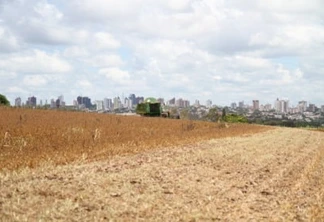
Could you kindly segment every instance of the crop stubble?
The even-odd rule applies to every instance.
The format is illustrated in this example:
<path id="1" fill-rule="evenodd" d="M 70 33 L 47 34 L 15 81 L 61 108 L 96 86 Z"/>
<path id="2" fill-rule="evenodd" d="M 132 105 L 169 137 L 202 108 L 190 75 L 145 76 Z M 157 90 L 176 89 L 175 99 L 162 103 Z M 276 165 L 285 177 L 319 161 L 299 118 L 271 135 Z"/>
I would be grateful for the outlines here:
<path id="1" fill-rule="evenodd" d="M 0 192 L 0 219 L 22 221 L 26 220 L 95 221 L 117 220 L 122 221 L 167 221 L 324 221 L 324 177 L 324 140 L 323 133 L 296 129 L 278 128 L 257 134 L 207 140 L 199 143 L 182 145 L 174 149 L 156 149 L 129 156 L 121 156 L 106 160 L 82 164 L 71 164 L 57 167 L 47 165 L 34 169 L 26 169 L 18 173 L 0 173 L 1 187 Z"/>

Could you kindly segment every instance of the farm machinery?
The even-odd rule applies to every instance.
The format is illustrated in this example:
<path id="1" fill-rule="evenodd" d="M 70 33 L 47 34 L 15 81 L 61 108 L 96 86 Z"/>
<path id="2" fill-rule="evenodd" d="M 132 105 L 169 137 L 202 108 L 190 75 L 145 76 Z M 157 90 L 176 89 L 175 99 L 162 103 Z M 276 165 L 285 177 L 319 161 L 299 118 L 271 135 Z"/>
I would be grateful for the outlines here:
<path id="1" fill-rule="evenodd" d="M 174 113 L 169 110 L 166 110 L 164 106 L 157 100 L 155 98 L 149 97 L 151 98 L 146 98 L 143 103 L 138 104 L 136 108 L 136 114 L 138 114 L 142 116 L 154 117 L 158 117 L 171 118 L 180 119 L 180 115 L 177 113 L 174 114 Z"/>

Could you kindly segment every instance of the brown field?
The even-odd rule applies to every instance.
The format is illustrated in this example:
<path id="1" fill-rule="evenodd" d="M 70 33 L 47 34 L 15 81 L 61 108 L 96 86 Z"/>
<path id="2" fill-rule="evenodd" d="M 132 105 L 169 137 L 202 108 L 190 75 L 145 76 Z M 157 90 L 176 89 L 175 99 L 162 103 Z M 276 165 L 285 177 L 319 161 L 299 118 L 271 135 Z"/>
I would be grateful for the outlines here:
<path id="1" fill-rule="evenodd" d="M 224 137 L 264 131 L 268 129 L 253 125 L 244 125 L 240 124 L 229 127 L 222 124 L 155 118 L 148 118 L 133 116 L 120 116 L 104 114 L 38 110 L 22 109 L 0 108 L 0 147 L 1 151 L 0 158 L 0 170 L 4 168 L 11 169 L 16 169 L 22 167 L 34 167 L 44 162 L 52 162 L 58 164 L 65 164 L 82 159 L 93 160 L 104 159 L 116 155 L 141 152 L 150 149 L 178 145 L 187 144 L 213 138 L 219 138 Z"/>
<path id="2" fill-rule="evenodd" d="M 23 110 L 11 110 L 0 110 L 1 115 L 0 130 L 2 136 L 9 130 L 10 135 L 1 141 L 1 162 L 6 162 L 10 166 L 1 163 L 0 180 L 0 221 L 324 221 L 324 133 L 298 129 L 261 127 L 253 125 L 232 125 L 151 118 L 128 117 L 75 113 Z M 31 165 L 34 168 L 23 168 Z"/>

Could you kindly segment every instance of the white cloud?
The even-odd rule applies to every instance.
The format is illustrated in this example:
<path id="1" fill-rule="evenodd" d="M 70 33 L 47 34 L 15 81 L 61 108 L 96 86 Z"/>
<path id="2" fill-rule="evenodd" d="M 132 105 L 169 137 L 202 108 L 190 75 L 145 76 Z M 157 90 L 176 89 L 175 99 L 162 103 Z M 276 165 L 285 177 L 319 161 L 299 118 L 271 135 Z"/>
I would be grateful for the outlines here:
<path id="1" fill-rule="evenodd" d="M 93 44 L 94 48 L 101 50 L 106 49 L 114 49 L 120 47 L 120 42 L 115 39 L 111 34 L 103 32 L 99 32 L 94 34 Z"/>
<path id="2" fill-rule="evenodd" d="M 89 59 L 87 62 L 93 66 L 96 67 L 110 67 L 108 66 L 118 67 L 122 65 L 123 63 L 122 59 L 117 55 L 98 55 L 94 57 Z"/>
<path id="3" fill-rule="evenodd" d="M 82 88 L 83 89 L 91 89 L 93 88 L 93 84 L 89 81 L 85 79 L 81 79 L 83 80 L 78 80 L 77 82 L 77 86 Z"/>
<path id="4" fill-rule="evenodd" d="M 323 98 L 315 95 L 323 92 L 319 86 L 324 84 L 324 69 L 322 53 L 324 49 L 324 2 L 319 0 L 297 0 L 292 3 L 288 1 L 274 0 L 266 4 L 257 0 L 238 1 L 190 0 L 135 0 L 131 1 L 93 0 L 50 1 L 46 0 L 1 1 L 0 15 L 0 78 L 10 89 L 14 89 L 21 82 L 28 84 L 28 90 L 44 95 L 53 95 L 47 91 L 63 94 L 72 92 L 102 98 L 108 96 L 106 88 L 115 93 L 120 92 L 162 96 L 167 98 L 176 96 L 187 97 L 193 101 L 197 99 L 212 99 L 215 103 L 228 104 L 233 101 L 257 99 L 271 101 L 276 97 L 287 96 L 296 100 L 300 97 L 308 97 L 324 104 Z M 7 90 L 11 98 L 17 95 L 14 90 Z M 303 90 L 296 90 L 297 86 L 302 86 Z M 57 78 L 54 82 L 51 78 Z"/>
<path id="5" fill-rule="evenodd" d="M 0 79 L 11 79 L 17 77 L 17 73 L 3 70 L 0 70 Z"/>
<path id="6" fill-rule="evenodd" d="M 31 73 L 62 73 L 71 71 L 72 69 L 71 65 L 67 62 L 60 58 L 60 56 L 56 54 L 49 54 L 43 51 L 37 50 L 33 50 L 33 51 L 25 53 L 11 55 L 7 57 L 3 57 L 0 63 L 0 69 L 16 72 Z"/>
<path id="7" fill-rule="evenodd" d="M 68 47 L 64 50 L 63 55 L 68 58 L 77 58 L 88 57 L 89 55 L 89 53 L 87 49 L 81 46 L 70 46 L 72 47 Z"/>
<path id="8" fill-rule="evenodd" d="M 11 88 L 10 86 L 7 90 L 8 93 L 12 93 L 17 94 L 15 93 L 23 94 L 27 94 L 28 92 L 22 88 L 21 87 L 13 86 Z"/>
<path id="9" fill-rule="evenodd" d="M 63 16 L 63 15 L 54 5 L 46 3 L 47 2 L 42 1 L 40 2 L 38 2 L 33 8 L 36 13 L 42 18 L 46 20 L 48 21 L 46 22 L 58 21 L 62 20 Z"/>
<path id="10" fill-rule="evenodd" d="M 48 80 L 44 76 L 40 75 L 29 75 L 25 76 L 23 80 L 23 84 L 30 87 L 45 86 L 47 84 Z"/>
<path id="11" fill-rule="evenodd" d="M 114 81 L 115 83 L 122 84 L 128 84 L 128 83 L 130 80 L 130 75 L 128 72 L 115 67 L 111 68 L 109 68 L 101 69 L 99 70 L 99 74 L 103 75 L 108 79 Z"/>
<path id="12" fill-rule="evenodd" d="M 0 25 L 0 53 L 2 52 L 6 52 L 17 51 L 20 47 L 18 40 L 18 38 L 16 37 L 5 28 L 3 27 L 1 27 L 1 22 Z"/>

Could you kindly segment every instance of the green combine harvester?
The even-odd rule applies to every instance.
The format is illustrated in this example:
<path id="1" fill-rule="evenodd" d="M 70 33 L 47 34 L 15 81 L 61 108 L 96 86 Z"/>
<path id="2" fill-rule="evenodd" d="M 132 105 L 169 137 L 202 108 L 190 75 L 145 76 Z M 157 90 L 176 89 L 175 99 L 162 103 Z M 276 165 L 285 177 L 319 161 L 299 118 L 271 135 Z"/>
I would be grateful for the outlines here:
<path id="1" fill-rule="evenodd" d="M 174 115 L 171 115 L 169 111 L 164 111 L 160 102 L 155 99 L 156 98 L 148 97 L 150 98 L 146 98 L 143 103 L 138 104 L 136 108 L 136 114 L 138 114 L 142 116 L 155 117 L 176 118 L 177 119 L 179 119 L 180 118 L 178 114 Z"/>

